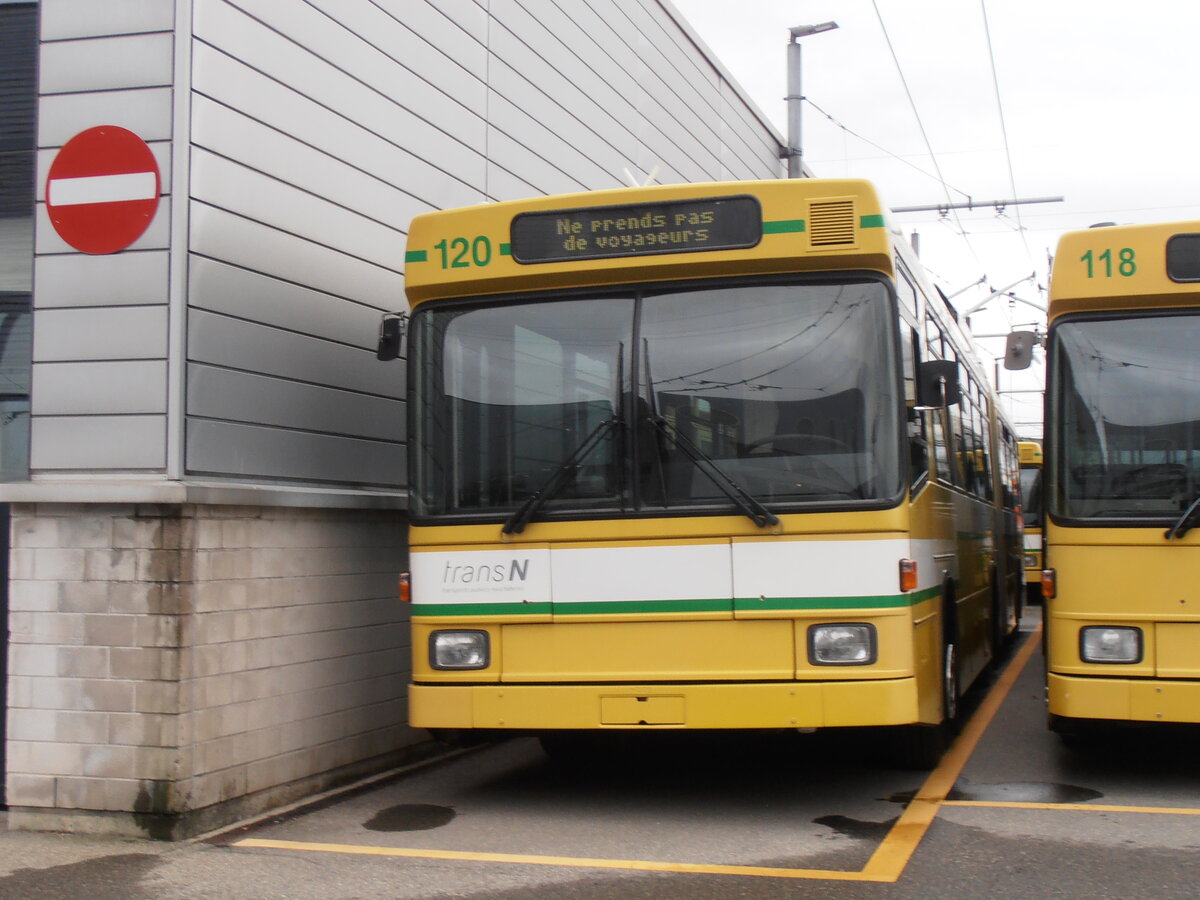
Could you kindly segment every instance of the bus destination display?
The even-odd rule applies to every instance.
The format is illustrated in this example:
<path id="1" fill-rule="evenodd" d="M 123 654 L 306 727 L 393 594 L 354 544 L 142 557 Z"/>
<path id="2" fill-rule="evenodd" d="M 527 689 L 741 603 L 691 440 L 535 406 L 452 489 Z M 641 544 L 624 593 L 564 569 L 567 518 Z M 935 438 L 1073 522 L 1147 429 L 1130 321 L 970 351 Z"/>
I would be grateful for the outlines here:
<path id="1" fill-rule="evenodd" d="M 758 200 L 751 195 L 523 213 L 513 219 L 510 233 L 512 258 L 522 264 L 698 251 L 707 251 L 750 248 L 758 244 L 762 234 L 762 213 Z"/>

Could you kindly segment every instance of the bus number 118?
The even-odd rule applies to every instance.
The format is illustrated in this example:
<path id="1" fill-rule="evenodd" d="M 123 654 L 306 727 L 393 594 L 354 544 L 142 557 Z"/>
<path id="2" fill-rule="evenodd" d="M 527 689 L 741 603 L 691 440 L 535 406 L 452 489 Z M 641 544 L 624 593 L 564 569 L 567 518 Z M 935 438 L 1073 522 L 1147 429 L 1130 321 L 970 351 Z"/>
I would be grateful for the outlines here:
<path id="1" fill-rule="evenodd" d="M 1086 265 L 1087 273 L 1087 278 L 1101 277 L 1110 278 L 1114 276 L 1114 259 L 1113 250 L 1109 248 L 1096 255 L 1090 249 L 1079 259 Z M 1116 259 L 1116 274 L 1125 277 L 1133 276 L 1137 270 L 1135 259 L 1135 252 L 1133 248 L 1126 247 L 1119 250 Z"/>

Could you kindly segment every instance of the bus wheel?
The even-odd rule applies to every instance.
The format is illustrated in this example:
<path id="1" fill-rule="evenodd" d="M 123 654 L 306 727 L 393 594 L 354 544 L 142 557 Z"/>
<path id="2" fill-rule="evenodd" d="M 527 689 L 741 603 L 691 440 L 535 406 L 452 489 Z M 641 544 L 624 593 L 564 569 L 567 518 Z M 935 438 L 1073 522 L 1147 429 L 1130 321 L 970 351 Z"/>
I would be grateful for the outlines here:
<path id="1" fill-rule="evenodd" d="M 990 664 L 994 667 L 999 665 L 1004 650 L 1007 644 L 1009 620 L 1005 594 L 1000 585 L 997 570 L 993 565 L 990 570 L 989 577 L 992 621 L 991 626 L 992 659 Z"/>
<path id="2" fill-rule="evenodd" d="M 943 718 L 946 723 L 954 721 L 958 717 L 960 692 L 959 675 L 959 664 L 956 644 L 951 642 L 945 644 L 943 654 L 942 679 Z"/>

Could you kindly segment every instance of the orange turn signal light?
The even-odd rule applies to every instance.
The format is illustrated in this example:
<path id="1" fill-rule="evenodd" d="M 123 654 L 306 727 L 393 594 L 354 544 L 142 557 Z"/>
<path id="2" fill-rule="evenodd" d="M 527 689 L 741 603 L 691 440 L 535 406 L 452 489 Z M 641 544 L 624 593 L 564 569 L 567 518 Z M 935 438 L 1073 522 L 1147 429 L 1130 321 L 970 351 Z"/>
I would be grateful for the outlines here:
<path id="1" fill-rule="evenodd" d="M 406 572 L 399 575 L 398 584 L 398 594 L 400 601 L 406 603 L 411 602 L 411 589 L 410 574 Z"/>
<path id="2" fill-rule="evenodd" d="M 1056 595 L 1056 569 L 1043 569 L 1041 575 L 1041 585 L 1043 598 L 1048 599 L 1053 599 Z"/>
<path id="3" fill-rule="evenodd" d="M 899 562 L 899 579 L 901 592 L 910 592 L 917 589 L 917 561 L 909 559 L 901 559 Z"/>

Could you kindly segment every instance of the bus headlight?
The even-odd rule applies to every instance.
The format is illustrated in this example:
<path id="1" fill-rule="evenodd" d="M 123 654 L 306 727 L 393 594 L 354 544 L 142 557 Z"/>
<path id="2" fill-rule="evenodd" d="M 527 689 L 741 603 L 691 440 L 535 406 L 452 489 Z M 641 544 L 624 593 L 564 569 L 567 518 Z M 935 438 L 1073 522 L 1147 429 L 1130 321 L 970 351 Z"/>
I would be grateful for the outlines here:
<path id="1" fill-rule="evenodd" d="M 490 661 L 490 646 L 488 633 L 483 631 L 447 631 L 434 631 L 429 638 L 429 661 L 432 668 L 439 670 L 465 670 L 486 668 Z"/>
<path id="2" fill-rule="evenodd" d="M 825 624 L 811 626 L 808 630 L 808 654 L 810 665 L 866 665 L 874 663 L 877 657 L 876 635 L 874 626 L 866 623 L 857 624 Z"/>
<path id="3" fill-rule="evenodd" d="M 1082 628 L 1080 634 L 1080 657 L 1084 662 L 1095 663 L 1136 663 L 1142 660 L 1142 630 L 1134 627 L 1088 626 Z"/>

